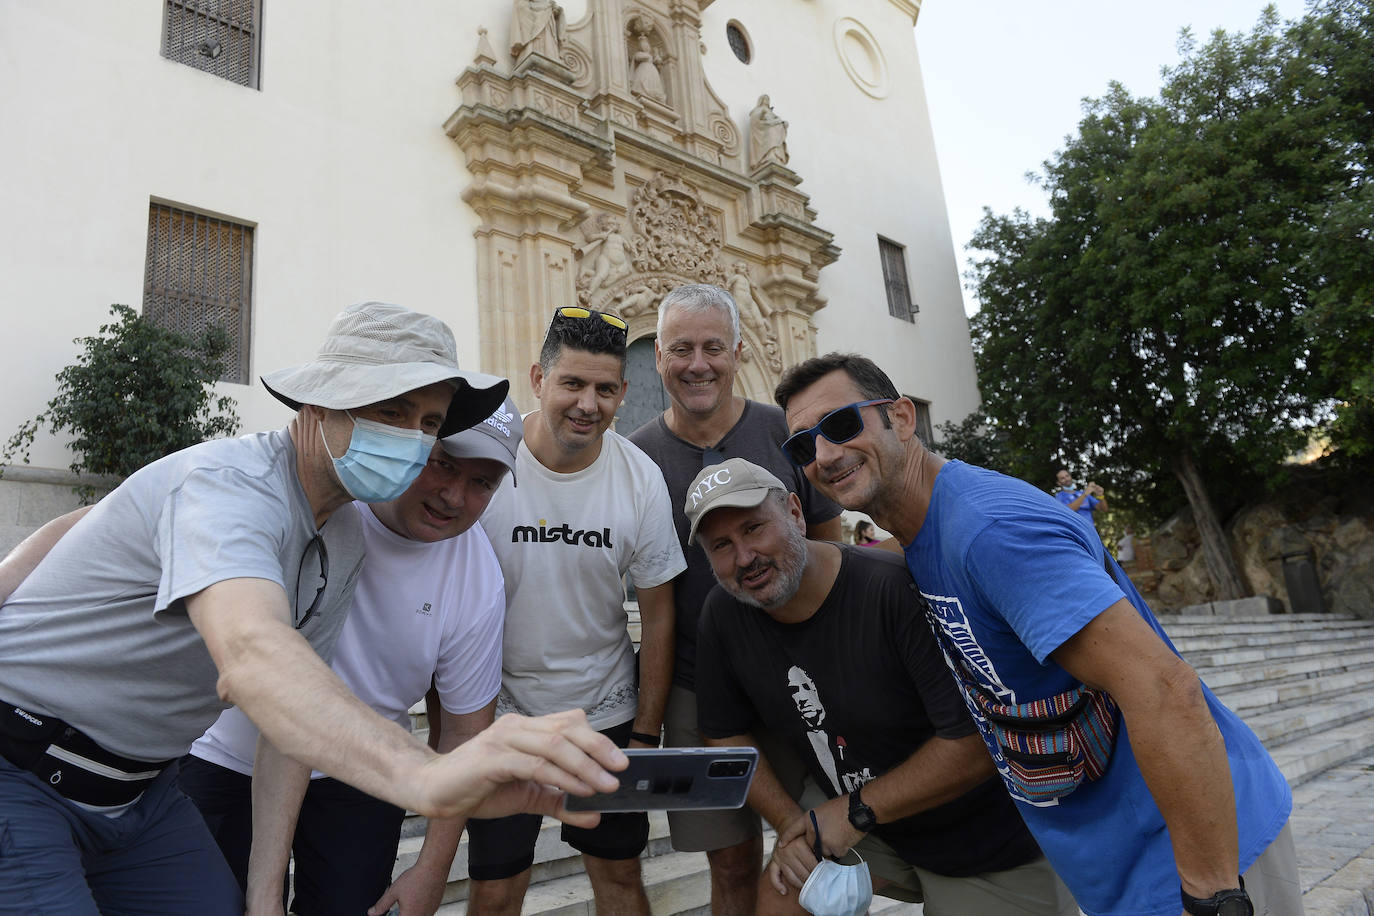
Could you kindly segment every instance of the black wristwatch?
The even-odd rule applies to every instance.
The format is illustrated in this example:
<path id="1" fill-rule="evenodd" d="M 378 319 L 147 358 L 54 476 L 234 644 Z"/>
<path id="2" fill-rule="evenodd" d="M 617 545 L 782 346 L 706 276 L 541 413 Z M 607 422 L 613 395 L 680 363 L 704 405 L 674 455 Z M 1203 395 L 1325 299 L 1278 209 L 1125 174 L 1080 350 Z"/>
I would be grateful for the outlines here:
<path id="1" fill-rule="evenodd" d="M 1208 898 L 1202 899 L 1192 897 L 1180 888 L 1183 910 L 1193 916 L 1254 916 L 1253 904 L 1244 888 L 1243 877 L 1238 888 L 1219 891 Z"/>
<path id="2" fill-rule="evenodd" d="M 863 802 L 860 796 L 860 789 L 855 789 L 849 796 L 849 807 L 848 818 L 851 824 L 858 830 L 864 833 L 870 833 L 877 825 L 877 819 L 873 809 Z"/>

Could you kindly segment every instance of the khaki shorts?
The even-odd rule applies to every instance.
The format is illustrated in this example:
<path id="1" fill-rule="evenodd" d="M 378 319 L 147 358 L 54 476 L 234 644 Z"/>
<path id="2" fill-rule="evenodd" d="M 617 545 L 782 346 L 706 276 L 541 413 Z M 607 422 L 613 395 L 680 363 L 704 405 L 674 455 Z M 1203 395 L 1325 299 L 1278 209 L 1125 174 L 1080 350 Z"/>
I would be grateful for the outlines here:
<path id="1" fill-rule="evenodd" d="M 1244 883 L 1253 905 L 1256 916 L 1299 916 L 1303 913 L 1302 890 L 1290 824 L 1286 824 L 1266 851 L 1243 873 Z"/>
<path id="2" fill-rule="evenodd" d="M 857 864 L 860 858 L 867 862 L 875 885 L 875 894 L 911 903 L 923 903 L 925 916 L 1077 916 L 1080 911 L 1071 894 L 1043 856 L 1016 868 L 958 878 L 939 875 L 904 861 L 893 848 L 872 833 L 863 837 L 843 860 L 843 864 Z M 804 808 L 814 808 L 828 799 L 814 782 L 807 777 L 798 801 Z"/>
<path id="3" fill-rule="evenodd" d="M 668 811 L 672 845 L 675 850 L 692 852 L 721 850 L 748 842 L 762 833 L 761 817 L 746 805 L 738 809 L 707 811 Z M 700 746 L 706 743 L 699 731 L 697 721 L 697 699 L 694 692 L 678 685 L 672 685 L 664 718 L 665 747 L 687 747 Z M 784 746 L 765 732 L 754 734 L 763 754 L 784 786 L 791 792 L 795 786 L 798 792 L 804 772 L 803 764 Z"/>

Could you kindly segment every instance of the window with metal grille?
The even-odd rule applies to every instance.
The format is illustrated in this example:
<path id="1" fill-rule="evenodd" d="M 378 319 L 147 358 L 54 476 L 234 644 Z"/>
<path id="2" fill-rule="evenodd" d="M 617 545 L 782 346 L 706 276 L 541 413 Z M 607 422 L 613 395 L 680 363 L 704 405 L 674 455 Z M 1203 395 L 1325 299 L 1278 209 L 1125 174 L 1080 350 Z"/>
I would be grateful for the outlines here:
<path id="1" fill-rule="evenodd" d="M 905 247 L 889 240 L 878 237 L 880 255 L 890 315 L 914 323 L 914 315 L 918 310 L 911 300 L 905 262 Z"/>
<path id="2" fill-rule="evenodd" d="M 727 42 L 734 55 L 743 63 L 748 64 L 752 58 L 752 49 L 742 26 L 738 22 L 732 21 L 727 24 L 726 32 Z"/>
<path id="3" fill-rule="evenodd" d="M 916 433 L 925 446 L 930 447 L 933 441 L 933 429 L 930 411 L 930 402 L 906 395 L 914 403 L 916 410 Z"/>
<path id="4" fill-rule="evenodd" d="M 251 88 L 259 88 L 259 29 L 261 0 L 166 0 L 162 56 Z"/>
<path id="5" fill-rule="evenodd" d="M 249 366 L 253 229 L 246 225 L 153 202 L 150 207 L 143 313 L 150 321 L 184 333 L 195 334 L 210 326 L 223 327 L 230 336 L 231 346 L 225 357 L 223 381 L 248 384 Z"/>

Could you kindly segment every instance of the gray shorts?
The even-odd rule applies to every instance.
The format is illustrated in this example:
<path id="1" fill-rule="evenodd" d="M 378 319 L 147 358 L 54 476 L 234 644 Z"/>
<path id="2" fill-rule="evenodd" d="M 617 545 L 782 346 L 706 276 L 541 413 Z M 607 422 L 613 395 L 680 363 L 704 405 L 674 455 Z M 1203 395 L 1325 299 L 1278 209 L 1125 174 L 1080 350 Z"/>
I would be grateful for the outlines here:
<path id="1" fill-rule="evenodd" d="M 863 837 L 843 860 L 844 864 L 857 864 L 860 859 L 868 863 L 875 894 L 911 903 L 923 903 L 925 916 L 1077 916 L 1080 910 L 1068 889 L 1059 878 L 1043 855 L 1029 863 L 1010 869 L 957 878 L 939 875 L 908 863 L 889 845 L 870 833 Z M 827 800 L 825 795 L 808 776 L 798 801 L 805 809 L 815 807 Z"/>
<path id="2" fill-rule="evenodd" d="M 741 808 L 711 812 L 668 812 L 668 827 L 672 832 L 673 848 L 682 853 L 706 853 L 739 845 L 763 833 L 763 820 L 746 805 Z M 664 712 L 664 747 L 698 747 L 706 743 L 697 728 L 697 694 L 674 683 L 668 695 L 668 708 Z M 754 735 L 770 765 L 777 761 L 774 771 L 786 787 L 793 778 L 800 785 L 801 761 L 792 769 L 785 763 L 797 758 L 765 735 Z"/>

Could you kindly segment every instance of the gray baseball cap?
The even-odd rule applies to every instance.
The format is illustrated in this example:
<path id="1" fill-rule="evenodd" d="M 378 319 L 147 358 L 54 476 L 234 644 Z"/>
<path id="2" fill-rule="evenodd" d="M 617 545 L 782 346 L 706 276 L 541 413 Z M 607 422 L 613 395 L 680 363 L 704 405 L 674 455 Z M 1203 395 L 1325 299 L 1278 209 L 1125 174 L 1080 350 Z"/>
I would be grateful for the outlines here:
<path id="1" fill-rule="evenodd" d="M 751 508 L 760 505 L 772 490 L 786 491 L 784 484 L 769 471 L 742 458 L 729 458 L 724 462 L 704 468 L 694 480 L 686 495 L 684 510 L 690 525 L 688 543 L 695 541 L 699 524 L 708 513 L 717 508 Z"/>
<path id="2" fill-rule="evenodd" d="M 445 452 L 455 458 L 488 459 L 498 461 L 508 469 L 514 483 L 517 452 L 523 433 L 523 421 L 514 402 L 508 396 L 499 408 L 484 420 L 467 429 L 441 439 L 440 444 Z"/>
<path id="3" fill-rule="evenodd" d="M 276 371 L 260 377 L 268 391 L 295 411 L 306 404 L 333 409 L 353 409 L 381 401 L 439 382 L 448 382 L 456 391 L 439 434 L 440 438 L 470 427 L 492 414 L 508 393 L 509 381 L 496 376 L 459 370 L 453 333 L 442 320 L 395 305 L 377 302 L 363 302 L 348 307 L 334 319 L 314 361 Z"/>

